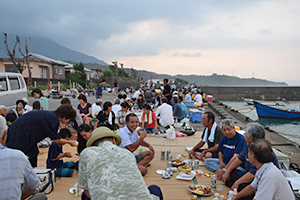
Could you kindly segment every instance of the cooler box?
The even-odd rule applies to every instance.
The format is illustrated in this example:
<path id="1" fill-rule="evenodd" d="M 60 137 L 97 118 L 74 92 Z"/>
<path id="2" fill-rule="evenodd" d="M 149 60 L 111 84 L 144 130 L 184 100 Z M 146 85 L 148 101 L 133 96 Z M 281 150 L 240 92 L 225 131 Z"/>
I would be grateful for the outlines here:
<path id="1" fill-rule="evenodd" d="M 194 106 L 194 102 L 192 101 L 186 101 L 184 102 L 187 108 L 188 107 L 193 107 Z"/>
<path id="2" fill-rule="evenodd" d="M 195 122 L 201 122 L 202 115 L 202 111 L 201 111 L 197 109 L 190 109 L 189 113 L 190 121 Z"/>
<path id="3" fill-rule="evenodd" d="M 213 96 L 211 95 L 207 95 L 207 100 L 210 102 L 214 101 L 213 100 Z"/>
<path id="4" fill-rule="evenodd" d="M 285 170 L 289 170 L 289 160 L 288 155 L 285 154 L 273 148 L 272 148 L 278 160 L 279 168 Z"/>

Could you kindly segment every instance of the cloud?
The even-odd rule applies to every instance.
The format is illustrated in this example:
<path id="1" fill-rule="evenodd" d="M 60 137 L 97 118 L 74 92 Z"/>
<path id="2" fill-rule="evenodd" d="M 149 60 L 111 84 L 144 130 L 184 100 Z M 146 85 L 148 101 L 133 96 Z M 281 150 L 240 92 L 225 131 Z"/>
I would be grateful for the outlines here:
<path id="1" fill-rule="evenodd" d="M 272 34 L 272 29 L 270 28 L 267 28 L 259 30 L 258 34 L 264 35 L 265 34 Z"/>
<path id="2" fill-rule="evenodd" d="M 198 52 L 199 53 L 181 53 L 177 52 L 173 54 L 170 56 L 179 57 L 201 57 L 202 55 L 202 54 Z"/>

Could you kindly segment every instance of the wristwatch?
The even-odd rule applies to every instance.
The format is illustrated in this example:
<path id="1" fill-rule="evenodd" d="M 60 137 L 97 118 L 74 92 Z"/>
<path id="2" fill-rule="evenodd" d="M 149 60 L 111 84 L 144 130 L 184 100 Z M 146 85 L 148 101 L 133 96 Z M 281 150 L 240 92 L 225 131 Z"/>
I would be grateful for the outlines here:
<path id="1" fill-rule="evenodd" d="M 222 168 L 223 171 L 226 172 L 226 168 Z"/>

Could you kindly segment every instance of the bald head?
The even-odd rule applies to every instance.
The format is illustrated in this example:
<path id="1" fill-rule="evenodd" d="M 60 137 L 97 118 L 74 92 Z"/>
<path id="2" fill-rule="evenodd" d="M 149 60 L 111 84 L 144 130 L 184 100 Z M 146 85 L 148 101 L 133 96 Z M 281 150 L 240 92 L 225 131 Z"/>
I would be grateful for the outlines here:
<path id="1" fill-rule="evenodd" d="M 101 105 L 103 104 L 103 100 L 101 99 L 97 99 L 96 101 L 96 105 L 102 106 Z"/>

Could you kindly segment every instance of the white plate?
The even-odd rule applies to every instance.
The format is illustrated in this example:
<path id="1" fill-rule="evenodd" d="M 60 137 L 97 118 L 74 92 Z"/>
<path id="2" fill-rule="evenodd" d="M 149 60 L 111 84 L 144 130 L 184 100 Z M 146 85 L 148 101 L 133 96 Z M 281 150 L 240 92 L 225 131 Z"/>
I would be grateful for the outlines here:
<path id="1" fill-rule="evenodd" d="M 156 173 L 160 175 L 163 175 L 165 172 L 165 170 L 157 170 Z"/>
<path id="2" fill-rule="evenodd" d="M 193 173 L 189 172 L 181 172 L 178 174 L 182 177 L 188 177 L 193 176 Z M 188 173 L 188 174 L 187 175 L 187 173 Z"/>
<path id="3" fill-rule="evenodd" d="M 181 176 L 180 174 L 176 176 L 176 179 L 187 180 L 191 180 L 195 177 L 196 173 L 195 171 L 191 171 L 191 176 Z"/>
<path id="4" fill-rule="evenodd" d="M 79 196 L 85 191 L 83 189 L 79 189 L 78 192 L 77 196 L 78 195 Z M 74 187 L 73 187 L 69 189 L 69 192 L 74 195 L 73 191 Z"/>

